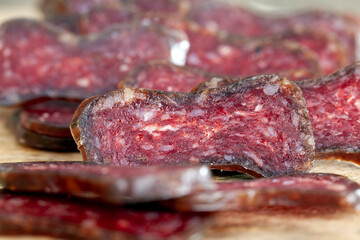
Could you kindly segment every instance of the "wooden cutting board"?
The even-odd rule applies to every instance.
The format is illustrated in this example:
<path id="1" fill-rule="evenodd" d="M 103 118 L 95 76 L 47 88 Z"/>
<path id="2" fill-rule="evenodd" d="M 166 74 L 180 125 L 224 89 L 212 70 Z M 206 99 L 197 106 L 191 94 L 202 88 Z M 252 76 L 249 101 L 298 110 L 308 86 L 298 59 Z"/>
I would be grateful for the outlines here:
<path id="1" fill-rule="evenodd" d="M 295 214 L 285 213 L 240 213 L 232 211 L 220 213 L 215 216 L 212 225 L 204 231 L 203 235 L 199 236 L 199 240 L 235 240 L 240 239 L 253 240 L 270 240 L 274 239 L 281 240 L 324 240 L 360 240 L 360 212 L 342 212 L 333 214 L 321 215 L 311 215 L 299 213 Z M 36 150 L 22 146 L 15 142 L 15 138 L 7 126 L 7 122 L 14 110 L 0 108 L 0 162 L 49 161 L 67 161 L 82 160 L 80 153 L 58 153 Z M 29 17 L 39 17 L 34 0 L 14 0 L 10 1 L 2 0 L 2 3 L 8 2 L 8 5 L 0 5 L 0 22 L 7 19 L 24 16 Z M 320 172 L 335 173 L 347 176 L 353 180 L 360 183 L 360 167 L 351 163 L 336 161 L 315 161 L 312 172 Z M 34 239 L 50 239 L 52 238 L 26 237 L 0 237 L 0 240 L 11 239 L 33 240 Z M 350 1 L 351 2 L 359 4 L 358 0 Z M 273 1 L 278 3 L 282 1 Z"/>

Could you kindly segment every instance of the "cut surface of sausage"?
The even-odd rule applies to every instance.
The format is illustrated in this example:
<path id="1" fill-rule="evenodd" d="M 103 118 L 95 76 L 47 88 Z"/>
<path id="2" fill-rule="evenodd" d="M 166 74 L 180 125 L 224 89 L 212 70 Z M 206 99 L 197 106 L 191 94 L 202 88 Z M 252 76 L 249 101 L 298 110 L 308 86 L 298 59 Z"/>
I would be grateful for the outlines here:
<path id="1" fill-rule="evenodd" d="M 139 23 L 126 24 L 109 30 L 102 34 L 86 38 L 80 38 L 46 23 L 33 20 L 20 19 L 7 22 L 1 26 L 0 43 L 0 64 L 3 68 L 0 72 L 0 104 L 5 105 L 20 104 L 40 97 L 78 99 L 82 100 L 93 95 L 102 94 L 115 89 L 119 81 L 135 66 L 150 60 L 163 59 L 179 65 L 184 64 L 188 47 L 187 36 L 181 32 L 147 24 L 146 26 Z"/>
<path id="2" fill-rule="evenodd" d="M 59 194 L 83 198 L 96 199 L 107 203 L 118 204 L 134 203 L 156 201 L 175 198 L 187 195 L 195 191 L 210 189 L 214 187 L 211 177 L 210 170 L 205 166 L 173 167 L 155 167 L 139 168 L 117 167 L 102 166 L 80 162 L 39 162 L 35 163 L 10 163 L 0 164 L 0 182 L 3 188 L 11 191 L 24 192 L 33 192 L 53 194 Z"/>
<path id="3" fill-rule="evenodd" d="M 286 79 L 273 75 L 266 75 L 246 79 L 227 87 L 207 90 L 193 93 L 180 93 L 130 88 L 125 88 L 102 96 L 89 99 L 81 104 L 75 114 L 71 128 L 72 133 L 85 160 L 101 163 L 126 166 L 175 165 L 184 165 L 198 163 L 210 165 L 241 165 L 245 168 L 267 176 L 306 171 L 310 169 L 313 156 L 314 141 L 307 111 L 300 89 L 293 83 Z"/>

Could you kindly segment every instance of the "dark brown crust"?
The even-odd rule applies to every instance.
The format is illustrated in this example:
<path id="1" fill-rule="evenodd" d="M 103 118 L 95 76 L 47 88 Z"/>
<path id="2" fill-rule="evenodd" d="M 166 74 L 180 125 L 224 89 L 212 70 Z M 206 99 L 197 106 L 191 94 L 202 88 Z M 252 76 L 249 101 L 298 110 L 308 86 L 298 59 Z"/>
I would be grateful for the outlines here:
<path id="1" fill-rule="evenodd" d="M 21 110 L 15 112 L 9 122 L 10 127 L 14 131 L 15 135 L 16 141 L 21 144 L 28 147 L 44 150 L 63 152 L 73 152 L 77 151 L 76 143 L 72 137 L 55 137 L 37 133 L 29 130 L 23 127 L 20 122 L 20 118 Z"/>
<path id="2" fill-rule="evenodd" d="M 83 159 L 93 161 L 89 156 L 93 154 L 96 150 L 94 149 L 85 150 L 81 133 L 86 126 L 85 124 L 87 117 L 91 112 L 94 107 L 101 107 L 104 101 L 109 98 L 119 101 L 124 101 L 124 95 L 130 91 L 132 99 L 142 98 L 145 96 L 149 96 L 152 100 L 159 99 L 166 101 L 183 102 L 188 102 L 200 98 L 205 98 L 209 95 L 226 94 L 234 93 L 266 84 L 269 80 L 274 78 L 279 79 L 276 75 L 263 75 L 245 79 L 232 85 L 214 89 L 206 89 L 206 90 L 193 93 L 180 93 L 160 91 L 143 89 L 127 88 L 112 92 L 100 97 L 89 99 L 81 104 L 79 108 L 75 113 L 71 127 L 72 134 L 77 143 L 79 149 L 82 153 Z M 292 106 L 300 116 L 299 129 L 302 134 L 302 146 L 304 146 L 307 157 L 306 164 L 293 171 L 306 171 L 311 168 L 314 155 L 314 143 L 312 130 L 306 104 L 301 91 L 297 85 L 286 79 L 279 80 L 280 85 L 279 90 L 282 94 L 288 96 Z M 250 170 L 256 171 L 263 175 L 275 175 L 280 173 L 265 173 L 256 167 Z M 205 163 L 203 164 L 218 165 L 222 165 L 222 163 Z"/>
<path id="3" fill-rule="evenodd" d="M 15 192 L 33 192 L 51 194 L 59 194 L 69 196 L 73 196 L 85 199 L 93 199 L 112 204 L 121 204 L 157 201 L 181 197 L 202 190 L 211 189 L 215 187 L 211 179 L 211 171 L 205 166 L 178 167 L 164 168 L 143 168 L 111 167 L 81 162 L 34 162 L 30 163 L 8 163 L 0 164 L 0 182 L 3 189 Z M 146 190 L 142 189 L 142 185 L 148 181 Z"/>

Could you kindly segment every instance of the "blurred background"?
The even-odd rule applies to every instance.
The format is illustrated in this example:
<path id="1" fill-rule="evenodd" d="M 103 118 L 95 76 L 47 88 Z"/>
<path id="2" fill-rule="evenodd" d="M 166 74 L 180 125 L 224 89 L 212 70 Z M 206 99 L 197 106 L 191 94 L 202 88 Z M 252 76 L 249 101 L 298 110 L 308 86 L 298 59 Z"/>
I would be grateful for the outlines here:
<path id="1" fill-rule="evenodd" d="M 300 11 L 310 7 L 313 8 L 317 8 L 335 11 L 350 12 L 360 14 L 360 0 L 225 0 L 223 1 L 233 2 L 244 6 L 258 12 L 262 12 L 270 14 L 281 15 L 288 14 L 294 11 Z M 37 5 L 39 2 L 39 0 L 0 0 L 0 22 L 11 18 L 18 17 L 34 17 L 39 18 L 39 14 L 37 10 Z M 156 1 L 154 0 L 148 0 L 151 1 Z"/>

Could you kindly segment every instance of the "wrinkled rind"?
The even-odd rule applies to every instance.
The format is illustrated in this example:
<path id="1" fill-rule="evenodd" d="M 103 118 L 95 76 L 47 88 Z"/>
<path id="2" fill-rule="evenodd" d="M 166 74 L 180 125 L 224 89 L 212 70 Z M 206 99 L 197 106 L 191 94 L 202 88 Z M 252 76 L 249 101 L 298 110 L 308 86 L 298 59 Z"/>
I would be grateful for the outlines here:
<path id="1" fill-rule="evenodd" d="M 24 235 L 49 236 L 70 239 L 86 239 L 95 240 L 102 239 L 110 240 L 147 239 L 151 240 L 180 239 L 190 239 L 195 234 L 199 234 L 206 225 L 208 214 L 177 213 L 165 211 L 145 211 L 128 209 L 124 209 L 120 207 L 95 203 L 78 201 L 73 199 L 59 197 L 53 198 L 43 195 L 23 195 L 11 193 L 1 193 L 0 198 L 0 233 L 4 235 L 19 236 Z"/>
<path id="2" fill-rule="evenodd" d="M 0 164 L 0 180 L 2 188 L 13 192 L 44 193 L 53 195 L 58 194 L 86 199 L 93 199 L 112 204 L 128 204 L 166 200 L 185 196 L 195 192 L 214 188 L 210 170 L 205 166 L 200 166 L 157 168 L 152 167 L 142 168 L 112 167 L 80 162 L 35 162 L 33 163 L 10 163 Z"/>
<path id="3" fill-rule="evenodd" d="M 291 210 L 300 209 L 305 210 L 309 209 L 313 210 L 316 209 L 325 212 L 334 212 L 347 210 L 351 211 L 360 209 L 360 185 L 343 176 L 332 174 L 300 174 L 291 176 L 284 176 L 246 181 L 218 183 L 218 189 L 195 194 L 168 202 L 166 204 L 182 211 L 198 211 L 202 212 L 215 211 L 227 211 L 231 210 L 242 211 L 250 211 L 254 212 L 266 209 L 284 209 Z"/>
<path id="4" fill-rule="evenodd" d="M 0 28 L 0 64 L 4 67 L 0 81 L 2 88 L 0 92 L 0 104 L 6 106 L 20 105 L 38 98 L 48 98 L 82 100 L 97 94 L 102 94 L 115 89 L 119 81 L 132 67 L 150 60 L 159 59 L 167 60 L 180 65 L 184 63 L 188 48 L 186 48 L 187 37 L 183 32 L 152 24 L 144 24 L 137 22 L 117 26 L 99 34 L 86 37 L 79 37 L 47 23 L 34 20 L 20 19 L 4 23 Z M 17 55 L 22 56 L 19 62 Z M 151 44 L 151 48 L 146 46 Z"/>
<path id="5" fill-rule="evenodd" d="M 307 101 L 311 101 L 312 96 L 316 96 L 313 94 L 322 94 L 325 98 L 327 93 L 317 93 L 317 89 L 323 86 L 331 86 L 331 84 L 342 85 L 346 86 L 346 83 L 353 81 L 358 81 L 359 77 L 360 69 L 360 63 L 358 62 L 329 75 L 322 78 L 312 79 L 305 80 L 297 82 L 299 86 L 303 91 Z M 316 146 L 316 153 L 319 158 L 328 158 L 330 159 L 336 156 L 340 157 L 341 159 L 345 159 L 349 158 L 352 159 L 356 158 L 359 159 L 360 153 L 360 146 L 351 145 L 347 142 L 343 142 L 342 144 L 338 145 L 334 145 L 330 147 L 326 147 Z M 317 137 L 317 127 L 316 122 L 313 121 L 313 124 L 315 136 L 315 142 Z M 312 117 L 312 106 L 308 104 L 308 108 L 310 112 L 310 117 Z M 336 97 L 332 95 L 334 94 L 329 94 L 328 98 L 331 99 Z M 358 79 L 347 79 L 353 76 L 354 76 Z M 355 106 L 357 101 L 359 101 L 355 95 Z M 353 114 L 357 114 L 354 112 L 352 113 L 345 113 L 350 115 Z M 329 133 L 329 137 L 337 137 L 330 134 Z M 336 101 L 347 101 L 342 98 L 342 99 Z M 325 111 L 325 113 L 331 114 L 332 112 Z M 328 144 L 332 141 L 329 139 L 327 143 Z M 339 89 L 340 91 L 343 86 L 340 86 Z M 312 105 L 316 104 L 313 101 Z M 315 111 L 313 115 L 317 113 Z M 351 120 L 349 119 L 349 125 Z M 338 129 L 344 131 L 344 129 Z M 345 129 L 348 131 L 350 129 Z M 329 118 L 329 122 L 331 121 Z"/>
<path id="6" fill-rule="evenodd" d="M 132 108 L 139 104 L 154 104 L 157 102 L 170 102 L 174 104 L 187 105 L 194 101 L 203 101 L 210 96 L 216 98 L 224 95 L 229 96 L 234 93 L 245 92 L 258 87 L 262 88 L 271 80 L 275 83 L 279 84 L 279 94 L 290 102 L 291 107 L 299 117 L 298 128 L 293 131 L 298 131 L 301 141 L 301 145 L 304 149 L 305 155 L 299 162 L 291 162 L 295 160 L 285 158 L 283 163 L 289 161 L 285 165 L 281 165 L 281 170 L 269 169 L 269 165 L 261 168 L 250 158 L 234 160 L 230 163 L 224 159 L 214 158 L 210 156 L 208 159 L 200 159 L 200 163 L 219 166 L 223 165 L 227 168 L 232 165 L 241 165 L 249 170 L 255 171 L 265 176 L 269 176 L 290 173 L 307 171 L 311 168 L 314 155 L 314 142 L 312 130 L 306 105 L 300 89 L 293 83 L 286 79 L 283 79 L 273 75 L 263 75 L 265 76 L 252 77 L 222 88 L 210 89 L 193 93 L 181 93 L 158 91 L 153 90 L 125 88 L 87 101 L 81 104 L 74 117 L 71 129 L 79 149 L 82 153 L 84 160 L 110 164 L 120 164 L 121 159 L 101 159 L 101 153 L 93 144 L 87 136 L 88 134 L 92 135 L 92 125 L 89 121 L 97 112 L 117 104 L 128 104 Z M 178 164 L 191 164 L 190 161 L 175 163 Z M 136 105 L 132 105 L 131 101 L 139 101 Z M 130 164 L 140 164 L 138 161 Z M 147 162 L 146 165 L 151 165 L 151 162 Z M 292 166 L 284 167 L 287 164 Z"/>
<path id="7" fill-rule="evenodd" d="M 20 120 L 21 110 L 14 113 L 14 114 L 10 119 L 9 126 L 15 134 L 15 138 L 18 143 L 25 146 L 38 149 L 45 150 L 63 152 L 73 152 L 77 151 L 77 144 L 71 136 L 66 137 L 62 137 L 50 136 L 42 134 L 29 130 L 25 128 L 21 125 Z"/>

